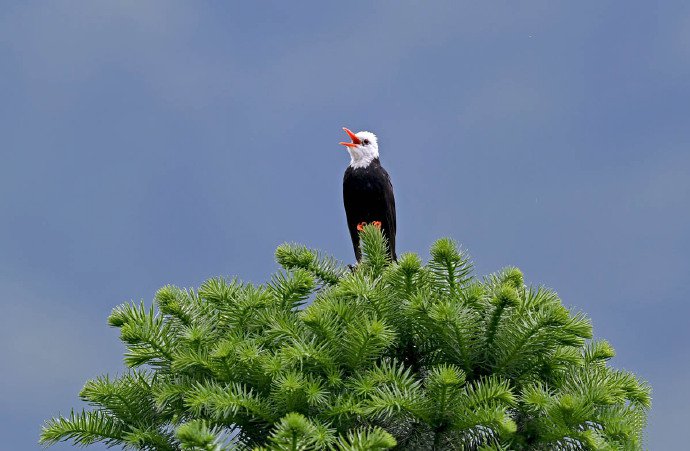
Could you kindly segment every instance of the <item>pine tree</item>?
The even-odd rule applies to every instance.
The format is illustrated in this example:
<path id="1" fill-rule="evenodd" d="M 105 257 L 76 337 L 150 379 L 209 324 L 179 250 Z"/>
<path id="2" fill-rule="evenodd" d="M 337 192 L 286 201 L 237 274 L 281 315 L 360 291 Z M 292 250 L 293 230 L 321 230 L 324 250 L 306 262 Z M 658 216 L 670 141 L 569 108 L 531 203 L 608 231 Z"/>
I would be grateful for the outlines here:
<path id="1" fill-rule="evenodd" d="M 453 450 L 597 450 L 640 449 L 650 398 L 650 387 L 629 372 L 614 369 L 606 363 L 615 353 L 607 341 L 592 341 L 592 325 L 583 314 L 568 312 L 553 290 L 525 285 L 521 271 L 511 267 L 482 279 L 473 276 L 470 258 L 447 238 L 434 243 L 426 266 L 415 254 L 405 254 L 395 263 L 390 262 L 384 238 L 377 229 L 368 225 L 362 233 L 363 260 L 353 271 L 300 245 L 284 244 L 276 250 L 276 259 L 284 269 L 261 286 L 213 277 L 195 290 L 165 286 L 154 295 L 156 308 L 134 303 L 116 307 L 107 321 L 119 330 L 127 349 L 123 360 L 130 370 L 115 378 L 104 376 L 87 382 L 79 396 L 94 408 L 47 420 L 39 440 L 46 445 L 69 439 L 77 446 L 101 442 L 131 450 L 382 450 L 386 449 Z"/>

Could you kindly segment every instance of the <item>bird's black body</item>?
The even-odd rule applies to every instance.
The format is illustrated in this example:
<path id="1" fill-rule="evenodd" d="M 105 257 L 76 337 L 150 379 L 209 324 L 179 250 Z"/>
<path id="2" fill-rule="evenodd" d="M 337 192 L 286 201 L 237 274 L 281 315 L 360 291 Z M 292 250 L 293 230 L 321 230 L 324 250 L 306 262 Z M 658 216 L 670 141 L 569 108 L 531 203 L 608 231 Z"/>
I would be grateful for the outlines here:
<path id="1" fill-rule="evenodd" d="M 348 227 L 351 237 L 357 262 L 362 258 L 359 243 L 358 225 L 363 222 L 368 224 L 377 221 L 381 222 L 381 229 L 388 242 L 392 259 L 396 260 L 395 244 L 396 226 L 396 214 L 393 190 L 389 175 L 381 165 L 379 159 L 375 158 L 368 166 L 360 168 L 349 166 L 345 172 L 343 182 L 343 195 Z"/>

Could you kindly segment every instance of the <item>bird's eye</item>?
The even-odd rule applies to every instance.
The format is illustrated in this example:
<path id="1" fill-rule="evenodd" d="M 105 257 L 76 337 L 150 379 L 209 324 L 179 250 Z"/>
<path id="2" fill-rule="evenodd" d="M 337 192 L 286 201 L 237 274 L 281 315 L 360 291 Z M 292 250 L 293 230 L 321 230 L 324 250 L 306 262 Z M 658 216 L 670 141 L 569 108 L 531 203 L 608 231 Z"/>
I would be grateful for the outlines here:
<path id="1" fill-rule="evenodd" d="M 371 142 L 367 139 L 365 139 L 361 142 L 365 145 L 371 144 L 369 143 Z"/>

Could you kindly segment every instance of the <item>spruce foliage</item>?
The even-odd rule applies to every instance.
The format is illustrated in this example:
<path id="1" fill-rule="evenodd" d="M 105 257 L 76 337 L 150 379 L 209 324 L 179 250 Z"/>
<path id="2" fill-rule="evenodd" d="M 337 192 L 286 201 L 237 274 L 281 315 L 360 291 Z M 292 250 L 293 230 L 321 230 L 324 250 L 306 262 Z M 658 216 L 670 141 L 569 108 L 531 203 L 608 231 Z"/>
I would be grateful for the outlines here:
<path id="1" fill-rule="evenodd" d="M 651 389 L 633 375 L 606 365 L 615 353 L 606 341 L 592 341 L 592 325 L 584 315 L 567 311 L 553 290 L 525 285 L 521 271 L 511 267 L 482 279 L 473 276 L 470 258 L 447 238 L 432 245 L 430 261 L 425 265 L 416 254 L 404 254 L 395 264 L 389 261 L 385 240 L 378 229 L 367 225 L 361 236 L 363 259 L 353 271 L 300 245 L 284 244 L 275 253 L 283 269 L 262 287 L 222 278 L 210 279 L 195 291 L 166 285 L 155 294 L 156 308 L 132 303 L 114 309 L 107 322 L 120 329 L 128 371 L 115 379 L 105 376 L 87 382 L 80 395 L 93 409 L 51 419 L 44 425 L 40 441 L 45 444 L 68 440 L 79 446 L 97 442 L 139 450 L 382 450 L 386 449 L 453 450 L 597 450 L 640 449 Z"/>

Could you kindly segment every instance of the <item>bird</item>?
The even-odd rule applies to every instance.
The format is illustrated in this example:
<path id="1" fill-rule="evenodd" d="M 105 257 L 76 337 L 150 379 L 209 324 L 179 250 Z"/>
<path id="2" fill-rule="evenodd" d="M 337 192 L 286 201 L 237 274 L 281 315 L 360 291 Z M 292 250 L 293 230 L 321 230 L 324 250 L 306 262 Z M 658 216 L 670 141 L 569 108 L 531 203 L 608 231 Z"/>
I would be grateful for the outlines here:
<path id="1" fill-rule="evenodd" d="M 351 238 L 357 263 L 361 260 L 359 233 L 365 225 L 372 224 L 380 229 L 387 240 L 392 261 L 397 261 L 395 248 L 396 242 L 396 211 L 393 187 L 388 173 L 380 163 L 377 137 L 374 133 L 367 131 L 361 131 L 355 134 L 347 128 L 343 127 L 352 142 L 340 142 L 346 149 L 350 156 L 350 163 L 345 171 L 343 179 L 343 196 L 348 228 Z"/>

